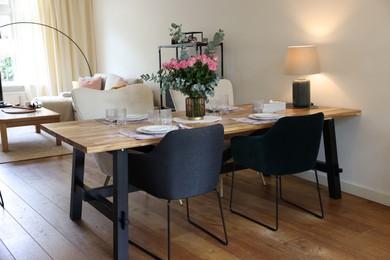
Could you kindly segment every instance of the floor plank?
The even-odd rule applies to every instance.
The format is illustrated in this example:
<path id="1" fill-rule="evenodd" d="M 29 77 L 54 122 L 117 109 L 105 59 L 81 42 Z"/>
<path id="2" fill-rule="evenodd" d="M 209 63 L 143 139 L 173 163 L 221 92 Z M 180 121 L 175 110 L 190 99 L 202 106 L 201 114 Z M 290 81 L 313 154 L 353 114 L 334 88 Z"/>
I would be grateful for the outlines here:
<path id="1" fill-rule="evenodd" d="M 4 244 L 0 238 L 0 259 L 4 260 L 8 260 L 15 259 L 11 254 L 8 249 Z"/>
<path id="2" fill-rule="evenodd" d="M 390 259 L 390 208 L 382 205 L 344 193 L 341 200 L 328 199 L 326 187 L 321 187 L 325 213 L 325 218 L 321 220 L 282 202 L 279 210 L 280 214 L 279 231 L 273 232 L 231 213 L 229 209 L 229 200 L 231 176 L 224 176 L 224 196 L 222 200 L 229 238 L 229 246 L 224 246 L 191 225 L 187 222 L 185 208 L 175 201 L 171 203 L 172 213 L 172 259 L 377 259 Z M 0 187 L 5 201 L 6 209 L 0 211 L 1 224 L 0 229 L 0 259 L 34 259 L 112 259 L 112 223 L 85 202 L 83 206 L 82 220 L 74 221 L 69 220 L 69 206 L 71 155 L 45 159 L 0 165 Z M 166 233 L 166 201 L 155 198 L 143 192 L 129 193 L 129 232 L 131 239 L 140 243 L 160 256 L 165 257 L 167 248 Z M 267 185 L 263 186 L 259 175 L 251 171 L 242 171 L 237 174 L 237 189 L 235 193 L 240 209 L 253 216 L 272 223 L 274 216 L 274 178 L 266 177 Z M 190 200 L 192 218 L 220 236 L 223 235 L 217 209 L 215 194 L 211 193 L 204 196 Z M 286 177 L 283 182 L 284 194 L 312 209 L 318 209 L 318 202 L 315 196 L 315 187 L 313 183 L 294 177 Z M 96 187 L 103 183 L 105 177 L 100 174 L 91 156 L 87 156 L 85 179 L 89 186 Z M 151 259 L 132 246 L 128 246 L 133 259 Z"/>

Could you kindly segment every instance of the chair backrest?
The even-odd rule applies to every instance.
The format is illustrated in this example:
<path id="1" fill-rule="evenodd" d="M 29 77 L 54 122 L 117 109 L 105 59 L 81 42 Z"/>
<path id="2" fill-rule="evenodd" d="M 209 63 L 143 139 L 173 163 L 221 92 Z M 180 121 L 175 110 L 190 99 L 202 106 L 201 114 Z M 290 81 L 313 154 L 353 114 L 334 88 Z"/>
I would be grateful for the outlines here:
<path id="1" fill-rule="evenodd" d="M 170 94 L 172 99 L 175 111 L 185 111 L 186 107 L 185 102 L 185 98 L 188 96 L 186 96 L 180 92 L 175 90 L 170 90 Z"/>
<path id="2" fill-rule="evenodd" d="M 215 86 L 214 92 L 214 96 L 216 99 L 220 95 L 227 94 L 229 97 L 229 105 L 234 105 L 234 99 L 233 86 L 229 79 L 221 79 L 216 87 Z M 175 110 L 178 111 L 185 111 L 185 98 L 188 96 L 183 95 L 180 91 L 170 90 L 170 95 L 171 95 Z"/>
<path id="3" fill-rule="evenodd" d="M 129 183 L 157 197 L 167 199 L 175 199 L 186 198 L 203 194 L 216 188 L 219 178 L 222 160 L 224 130 L 222 125 L 218 124 L 210 126 L 190 129 L 186 129 L 169 132 L 154 149 L 150 153 L 141 155 L 129 156 L 129 165 L 133 167 L 134 175 L 129 173 Z"/>
<path id="4" fill-rule="evenodd" d="M 215 96 L 213 97 L 219 98 L 220 94 L 221 95 L 227 94 L 229 97 L 229 105 L 234 105 L 234 99 L 233 86 L 230 80 L 226 79 L 221 79 L 218 84 L 216 88 L 215 86 L 214 92 Z"/>
<path id="5" fill-rule="evenodd" d="M 104 91 L 85 88 L 80 88 L 72 90 L 72 98 L 76 114 L 76 119 L 81 120 L 104 118 L 105 116 L 105 109 L 110 108 L 126 108 L 128 114 L 144 114 L 154 107 L 153 102 L 153 95 L 151 89 L 147 86 L 143 84 L 133 84 L 119 89 L 111 90 L 104 90 Z"/>
<path id="6" fill-rule="evenodd" d="M 154 107 L 153 102 L 153 95 L 151 89 L 147 86 L 143 84 L 133 84 L 119 89 L 109 90 L 98 90 L 86 88 L 80 88 L 72 90 L 72 98 L 75 111 L 75 118 L 78 120 L 83 120 L 105 118 L 105 108 L 126 108 L 128 114 L 145 114 Z M 113 168 L 112 155 L 108 153 L 98 153 L 94 155 L 96 162 L 100 169 L 104 174 L 112 176 Z"/>
<path id="7" fill-rule="evenodd" d="M 324 117 L 323 112 L 311 115 L 284 117 L 280 119 L 264 134 L 260 136 L 250 136 L 249 146 L 254 146 L 250 148 L 245 146 L 237 147 L 233 136 L 232 143 L 232 151 L 234 160 L 238 163 L 246 161 L 241 164 L 250 164 L 250 167 L 254 169 L 270 175 L 282 175 L 298 173 L 314 169 L 318 154 L 321 139 Z M 252 151 L 243 151 L 248 148 Z M 253 151 L 256 151 L 254 155 Z"/>

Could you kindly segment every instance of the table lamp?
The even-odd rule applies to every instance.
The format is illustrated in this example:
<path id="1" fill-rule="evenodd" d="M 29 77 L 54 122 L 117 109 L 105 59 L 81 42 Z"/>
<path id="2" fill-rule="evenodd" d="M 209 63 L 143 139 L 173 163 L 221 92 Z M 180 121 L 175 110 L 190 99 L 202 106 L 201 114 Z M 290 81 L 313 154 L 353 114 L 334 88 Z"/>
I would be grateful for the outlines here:
<path id="1" fill-rule="evenodd" d="M 305 46 L 288 46 L 288 48 L 285 63 L 285 73 L 288 75 L 299 75 L 300 77 L 293 81 L 292 85 L 293 107 L 311 107 L 310 94 L 310 81 L 304 77 L 307 75 L 320 73 L 320 68 L 317 50 L 316 46 L 312 45 L 307 45 Z"/>

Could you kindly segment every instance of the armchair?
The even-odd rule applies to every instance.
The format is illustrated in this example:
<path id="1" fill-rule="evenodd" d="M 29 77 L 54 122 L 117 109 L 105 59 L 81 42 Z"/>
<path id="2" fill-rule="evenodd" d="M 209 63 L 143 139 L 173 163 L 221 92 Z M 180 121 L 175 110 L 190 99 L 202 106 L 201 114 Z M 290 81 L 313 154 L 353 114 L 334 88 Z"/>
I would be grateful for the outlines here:
<path id="1" fill-rule="evenodd" d="M 233 209 L 233 202 L 235 170 L 233 170 L 231 186 L 230 203 L 230 211 L 249 220 L 265 227 L 273 231 L 278 230 L 278 212 L 279 194 L 281 199 L 319 218 L 323 218 L 324 216 L 318 180 L 317 172 L 315 168 L 322 132 L 324 117 L 323 113 L 318 113 L 312 115 L 285 117 L 278 120 L 265 134 L 257 136 L 237 136 L 232 138 L 231 145 L 232 154 L 235 166 L 240 165 L 263 173 L 266 175 L 275 176 L 276 181 L 275 185 L 276 191 L 275 196 L 275 226 L 268 225 Z M 317 191 L 320 205 L 320 214 L 315 213 L 287 200 L 282 198 L 282 176 L 289 175 L 313 170 L 315 174 Z"/>
<path id="2" fill-rule="evenodd" d="M 129 174 L 129 184 L 158 198 L 167 200 L 168 250 L 168 259 L 170 259 L 170 201 L 177 199 L 186 199 L 187 209 L 187 220 L 193 225 L 217 240 L 224 245 L 228 245 L 228 240 L 219 193 L 216 188 L 219 176 L 224 133 L 222 125 L 212 125 L 212 126 L 180 130 L 169 132 L 154 149 L 151 153 L 129 155 L 129 168 L 131 171 Z M 190 218 L 189 203 L 189 198 L 202 195 L 214 190 L 217 196 L 224 234 L 224 240 L 218 237 L 196 223 Z"/>

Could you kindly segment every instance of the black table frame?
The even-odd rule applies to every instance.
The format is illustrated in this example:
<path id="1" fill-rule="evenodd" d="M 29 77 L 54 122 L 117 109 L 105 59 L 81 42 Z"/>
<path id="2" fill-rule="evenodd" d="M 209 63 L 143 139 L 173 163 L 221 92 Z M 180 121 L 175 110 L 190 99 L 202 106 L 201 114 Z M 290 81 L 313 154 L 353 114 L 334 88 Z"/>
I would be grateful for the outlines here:
<path id="1" fill-rule="evenodd" d="M 73 147 L 72 174 L 70 216 L 71 220 L 76 220 L 81 219 L 83 201 L 87 202 L 112 221 L 113 221 L 114 245 L 114 259 L 129 259 L 128 241 L 128 226 L 129 222 L 128 217 L 128 193 L 137 190 L 133 187 L 128 185 L 128 150 L 124 149 L 113 151 L 113 185 L 91 189 L 84 184 L 84 175 L 85 153 Z M 316 169 L 327 173 L 329 193 L 330 198 L 337 199 L 341 199 L 340 176 L 342 170 L 339 166 L 336 143 L 335 124 L 334 119 L 325 119 L 323 129 L 323 136 L 325 155 L 325 162 L 317 161 Z M 113 195 L 113 203 L 105 198 Z"/>
<path id="2" fill-rule="evenodd" d="M 321 161 L 317 161 L 316 168 L 318 170 L 327 173 L 328 189 L 329 197 L 333 199 L 341 199 L 341 195 L 340 174 L 343 170 L 339 166 L 338 156 L 337 151 L 336 134 L 335 129 L 335 123 L 333 118 L 324 120 L 323 131 L 323 139 L 325 154 L 325 162 Z"/>
<path id="3" fill-rule="evenodd" d="M 71 192 L 70 218 L 73 220 L 81 219 L 82 211 L 82 204 L 83 200 L 90 204 L 113 222 L 114 248 L 114 259 L 129 259 L 128 241 L 128 193 L 137 190 L 128 185 L 128 150 L 124 149 L 113 151 L 113 185 L 106 186 L 101 188 L 91 189 L 84 184 L 84 175 L 85 153 L 73 147 L 72 173 Z M 105 197 L 113 196 L 113 202 L 108 201 Z"/>

